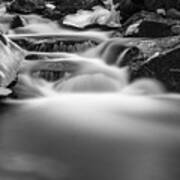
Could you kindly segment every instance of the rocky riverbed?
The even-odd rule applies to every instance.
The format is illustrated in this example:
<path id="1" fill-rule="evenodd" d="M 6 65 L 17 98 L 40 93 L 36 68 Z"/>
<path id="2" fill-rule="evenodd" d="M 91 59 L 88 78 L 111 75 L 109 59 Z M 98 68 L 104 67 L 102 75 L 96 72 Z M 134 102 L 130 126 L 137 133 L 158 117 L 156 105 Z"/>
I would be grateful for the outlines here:
<path id="1" fill-rule="evenodd" d="M 123 15 L 125 11 L 125 7 L 134 3 L 130 2 L 126 6 L 122 6 L 123 2 L 103 1 L 98 0 L 86 1 L 62 1 L 48 1 L 16 0 L 14 1 L 5 1 L 1 3 L 0 31 L 7 39 L 24 50 L 30 52 L 43 53 L 75 53 L 82 57 L 84 52 L 104 44 L 111 44 L 110 48 L 114 54 L 111 53 L 105 57 L 105 61 L 111 64 L 117 64 L 118 58 L 121 57 L 122 64 L 129 69 L 129 80 L 134 81 L 140 78 L 152 78 L 161 82 L 169 92 L 180 92 L 179 71 L 179 65 L 180 20 L 176 17 L 167 16 L 168 10 L 162 9 L 154 9 L 154 11 L 150 11 L 146 8 L 133 12 L 129 18 Z M 7 49 L 2 36 L 2 45 Z M 31 55 L 30 59 L 37 57 Z M 98 52 L 94 56 L 98 57 Z M 11 86 L 11 82 L 6 83 Z M 16 76 L 14 79 L 18 79 Z"/>

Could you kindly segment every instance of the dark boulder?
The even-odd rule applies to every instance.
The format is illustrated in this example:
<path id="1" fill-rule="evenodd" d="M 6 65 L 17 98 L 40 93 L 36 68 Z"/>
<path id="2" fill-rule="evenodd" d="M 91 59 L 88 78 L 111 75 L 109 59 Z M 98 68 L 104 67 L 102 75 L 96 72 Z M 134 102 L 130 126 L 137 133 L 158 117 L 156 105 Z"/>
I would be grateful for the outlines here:
<path id="1" fill-rule="evenodd" d="M 117 4 L 118 4 L 118 6 L 117 10 L 119 10 L 121 14 L 122 20 L 123 21 L 125 21 L 133 15 L 133 14 L 138 12 L 142 10 L 143 8 L 142 4 L 142 0 L 137 1 L 139 2 L 135 2 L 132 0 L 114 0 L 114 3 Z"/>
<path id="2" fill-rule="evenodd" d="M 134 24 L 130 25 L 126 30 L 125 32 L 125 36 L 134 37 L 147 37 L 151 38 L 164 37 L 173 35 L 172 31 L 171 30 L 171 26 L 165 23 L 147 20 L 141 20 L 143 21 L 139 21 Z"/>
<path id="3" fill-rule="evenodd" d="M 40 13 L 43 9 L 44 11 L 45 5 L 45 1 L 41 0 L 14 0 L 16 1 L 12 1 L 12 3 L 10 3 L 7 7 L 7 11 L 10 12 L 15 13 L 28 14 L 37 12 Z"/>
<path id="4" fill-rule="evenodd" d="M 168 18 L 160 14 L 153 12 L 142 11 L 135 14 L 131 17 L 123 24 L 124 32 L 124 36 L 137 37 L 148 37 L 150 38 L 163 37 L 175 35 L 179 35 L 180 33 L 179 28 L 180 24 L 180 20 L 176 19 Z"/>
<path id="5" fill-rule="evenodd" d="M 53 2 L 55 3 L 54 4 L 58 6 L 71 8 L 78 9 L 90 9 L 94 6 L 102 4 L 101 5 L 103 4 L 101 0 L 65 0 L 67 1 L 61 0 L 57 0 Z"/>
<path id="6" fill-rule="evenodd" d="M 21 17 L 18 15 L 14 17 L 13 17 L 12 21 L 10 23 L 10 28 L 13 29 L 20 27 L 24 27 L 26 24 L 25 20 Z"/>
<path id="7" fill-rule="evenodd" d="M 177 46 L 177 47 L 164 52 L 151 57 L 147 60 L 140 66 L 136 69 L 131 68 L 131 80 L 133 80 L 139 78 L 144 78 L 144 77 L 156 79 L 160 81 L 164 84 L 167 89 L 167 90 L 175 92 L 180 92 L 180 46 Z"/>

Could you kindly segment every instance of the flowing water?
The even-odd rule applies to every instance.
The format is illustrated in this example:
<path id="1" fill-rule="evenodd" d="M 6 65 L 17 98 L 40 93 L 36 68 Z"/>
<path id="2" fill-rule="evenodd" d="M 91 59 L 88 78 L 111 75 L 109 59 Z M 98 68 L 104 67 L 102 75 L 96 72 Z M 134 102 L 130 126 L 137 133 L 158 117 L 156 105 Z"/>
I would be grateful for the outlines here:
<path id="1" fill-rule="evenodd" d="M 126 67 L 119 68 L 113 65 L 107 65 L 104 59 L 111 58 L 111 52 L 116 53 L 117 43 L 115 47 L 111 44 L 105 43 L 82 54 L 72 54 L 67 58 L 53 59 L 56 66 L 51 66 L 49 61 L 39 61 L 34 64 L 29 64 L 28 68 L 24 66 L 19 76 L 19 83 L 15 88 L 22 100 L 8 100 L 1 102 L 1 132 L 0 145 L 1 149 L 0 166 L 0 179 L 15 180 L 62 180 L 153 180 L 175 180 L 180 178 L 180 126 L 179 122 L 180 116 L 180 100 L 179 95 L 175 94 L 166 93 L 161 84 L 155 81 L 144 79 L 129 84 L 128 77 L 128 72 Z M 52 82 L 46 80 L 55 75 L 53 71 L 55 67 L 57 72 L 63 72 L 60 79 Z M 111 46 L 109 52 L 107 46 Z M 118 55 L 112 57 L 120 58 Z"/>

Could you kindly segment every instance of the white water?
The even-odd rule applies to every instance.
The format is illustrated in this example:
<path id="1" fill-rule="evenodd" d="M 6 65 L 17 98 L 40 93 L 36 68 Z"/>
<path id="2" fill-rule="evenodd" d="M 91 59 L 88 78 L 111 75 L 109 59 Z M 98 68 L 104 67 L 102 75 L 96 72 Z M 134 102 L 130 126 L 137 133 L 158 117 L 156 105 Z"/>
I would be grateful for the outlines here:
<path id="1" fill-rule="evenodd" d="M 164 90 L 160 84 L 154 81 L 148 80 L 140 80 L 131 84 L 128 83 L 128 75 L 126 70 L 107 65 L 103 63 L 103 59 L 97 59 L 98 49 L 90 51 L 89 58 L 86 52 L 86 58 L 76 58 L 78 57 L 58 60 L 59 64 L 58 68 L 62 68 L 67 74 L 62 80 L 54 83 L 49 83 L 43 80 L 30 78 L 33 68 L 40 69 L 52 69 L 45 63 L 38 64 L 26 73 L 22 71 L 19 89 L 28 97 L 37 96 L 28 100 L 10 101 L 2 105 L 1 111 L 1 143 L 0 176 L 5 176 L 9 179 L 40 179 L 57 180 L 61 179 L 66 180 L 133 180 L 154 180 L 179 179 L 179 170 L 180 166 L 179 157 L 180 138 L 179 123 L 180 112 L 179 109 L 180 102 L 179 95 L 163 94 Z"/>
<path id="2" fill-rule="evenodd" d="M 78 179 L 117 179 L 128 180 L 151 179 L 152 176 L 163 180 L 167 177 L 171 179 L 175 176 L 178 177 L 179 159 L 179 152 L 180 136 L 178 116 L 180 116 L 179 107 L 179 101 L 172 97 L 166 98 L 136 96 L 132 95 L 112 94 L 62 94 L 49 97 L 25 101 L 17 104 L 5 114 L 1 116 L 2 123 L 1 128 L 1 136 L 2 158 L 1 171 L 10 177 L 16 177 L 20 179 L 27 179 L 27 177 L 40 177 L 50 179 Z"/>

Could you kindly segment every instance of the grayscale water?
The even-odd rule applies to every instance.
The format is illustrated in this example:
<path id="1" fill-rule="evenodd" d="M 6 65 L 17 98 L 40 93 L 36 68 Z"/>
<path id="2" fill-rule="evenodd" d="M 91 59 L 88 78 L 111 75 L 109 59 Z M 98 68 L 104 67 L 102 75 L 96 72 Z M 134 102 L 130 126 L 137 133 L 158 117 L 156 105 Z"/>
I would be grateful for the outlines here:
<path id="1" fill-rule="evenodd" d="M 164 92 L 162 85 L 157 82 L 145 79 L 129 84 L 128 79 L 128 74 L 126 68 L 119 68 L 114 66 L 106 65 L 103 60 L 106 56 L 111 57 L 110 51 L 103 52 L 98 56 L 99 49 L 103 49 L 103 47 L 99 46 L 88 51 L 78 58 L 77 54 L 71 55 L 71 58 L 65 58 L 57 61 L 66 69 L 64 78 L 54 83 L 32 77 L 31 71 L 20 76 L 20 84 L 15 88 L 23 98 L 20 100 L 9 100 L 1 103 L 0 165 L 0 179 L 11 180 L 124 180 L 175 180 L 180 178 L 180 102 L 179 95 Z M 46 67 L 46 63 L 41 63 L 36 66 L 37 70 Z"/>

